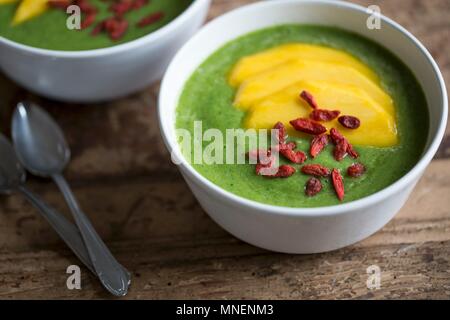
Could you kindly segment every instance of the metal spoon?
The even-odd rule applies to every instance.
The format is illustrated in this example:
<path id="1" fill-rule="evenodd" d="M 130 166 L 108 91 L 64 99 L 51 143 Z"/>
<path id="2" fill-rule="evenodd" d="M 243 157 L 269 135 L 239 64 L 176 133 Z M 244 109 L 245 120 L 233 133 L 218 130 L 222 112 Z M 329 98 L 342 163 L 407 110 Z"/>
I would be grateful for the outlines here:
<path id="1" fill-rule="evenodd" d="M 113 294 L 117 296 L 123 296 L 127 294 L 131 279 L 130 273 L 124 267 L 118 263 L 95 230 L 90 221 L 80 208 L 68 184 L 62 175 L 63 171 L 70 159 L 70 151 L 62 131 L 55 121 L 42 109 L 36 105 L 29 102 L 20 102 L 14 114 L 12 122 L 12 134 L 15 148 L 19 159 L 28 171 L 34 174 L 45 177 L 51 177 L 61 190 L 70 208 L 83 239 L 96 272 L 104 287 Z"/>
<path id="2" fill-rule="evenodd" d="M 21 192 L 39 211 L 82 262 L 95 274 L 95 271 L 83 241 L 79 232 L 75 225 L 67 220 L 66 218 L 44 203 L 45 202 L 25 187 L 26 174 L 24 169 L 21 165 L 11 144 L 4 136 L 0 134 L 0 194 L 10 194 L 14 192 Z"/>

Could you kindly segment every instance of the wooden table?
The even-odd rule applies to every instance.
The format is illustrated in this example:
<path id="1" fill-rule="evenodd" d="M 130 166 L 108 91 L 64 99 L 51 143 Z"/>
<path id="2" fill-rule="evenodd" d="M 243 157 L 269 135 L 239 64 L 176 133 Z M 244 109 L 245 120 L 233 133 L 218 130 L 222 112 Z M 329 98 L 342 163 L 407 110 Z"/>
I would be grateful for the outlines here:
<path id="1" fill-rule="evenodd" d="M 157 85 L 123 99 L 100 105 L 65 105 L 33 96 L 0 75 L 0 130 L 9 134 L 11 113 L 17 99 L 30 98 L 44 105 L 63 127 L 73 151 L 73 158 L 66 175 L 86 212 L 115 255 L 133 274 L 133 283 L 128 299 L 243 298 L 291 299 L 394 298 L 450 298 L 450 129 L 440 150 L 404 208 L 388 225 L 371 237 L 355 245 L 331 253 L 308 255 L 289 255 L 272 253 L 246 244 L 232 237 L 215 224 L 202 210 L 170 160 L 161 140 L 156 119 Z M 79 262 L 48 225 L 20 195 L 0 198 L 0 298 L 54 298 L 75 299 L 110 298 L 87 269 L 82 268 L 82 290 L 68 290 L 66 286 L 66 267 Z M 446 80 L 450 84 L 450 0 L 357 0 L 364 5 L 378 4 L 384 14 L 395 19 L 415 34 L 430 50 L 442 69 Z M 69 214 L 64 201 L 52 182 L 30 177 L 28 185 L 60 211 Z M 211 18 L 251 1 L 242 0 L 215 0 L 211 9 Z M 366 267 L 377 264 L 382 270 L 381 289 L 368 290 Z"/>

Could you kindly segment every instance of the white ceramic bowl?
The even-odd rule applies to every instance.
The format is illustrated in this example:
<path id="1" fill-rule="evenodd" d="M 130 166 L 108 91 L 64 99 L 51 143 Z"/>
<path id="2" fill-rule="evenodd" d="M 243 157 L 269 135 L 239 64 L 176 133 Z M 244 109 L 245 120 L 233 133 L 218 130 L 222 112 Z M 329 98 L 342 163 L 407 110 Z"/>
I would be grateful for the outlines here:
<path id="1" fill-rule="evenodd" d="M 63 101 L 74 102 L 96 102 L 108 100 L 123 96 L 144 88 L 153 82 L 161 78 L 169 63 L 179 48 L 196 32 L 205 21 L 211 0 L 196 0 L 182 14 L 165 26 L 148 35 L 127 43 L 108 48 L 83 51 L 61 51 L 40 49 L 13 42 L 0 36 L 0 68 L 12 79 L 29 90 L 41 95 Z"/>
<path id="2" fill-rule="evenodd" d="M 275 251 L 290 253 L 315 253 L 337 249 L 364 239 L 384 226 L 402 207 L 438 148 L 445 130 L 447 119 L 447 99 L 445 86 L 441 73 L 431 56 L 421 43 L 402 27 L 386 17 L 382 17 L 382 26 L 380 30 L 369 30 L 366 26 L 367 13 L 364 7 L 340 1 L 315 1 L 280 0 L 262 2 L 244 7 L 220 17 L 207 25 L 180 50 L 170 65 L 162 83 L 159 102 L 159 119 L 163 137 L 168 148 L 181 162 L 179 168 L 186 181 L 203 208 L 216 222 L 233 235 L 253 245 Z M 180 94 L 186 81 L 195 69 L 212 53 L 227 42 L 249 32 L 267 27 L 287 23 L 304 23 L 334 26 L 353 31 L 377 42 L 389 49 L 404 61 L 414 73 L 425 92 L 430 114 L 430 130 L 427 144 L 423 156 L 412 170 L 392 185 L 374 194 L 359 200 L 335 206 L 312 208 L 291 208 L 268 205 L 252 201 L 235 195 L 222 189 L 205 178 L 193 169 L 181 155 L 179 146 L 175 138 L 175 112 Z"/>

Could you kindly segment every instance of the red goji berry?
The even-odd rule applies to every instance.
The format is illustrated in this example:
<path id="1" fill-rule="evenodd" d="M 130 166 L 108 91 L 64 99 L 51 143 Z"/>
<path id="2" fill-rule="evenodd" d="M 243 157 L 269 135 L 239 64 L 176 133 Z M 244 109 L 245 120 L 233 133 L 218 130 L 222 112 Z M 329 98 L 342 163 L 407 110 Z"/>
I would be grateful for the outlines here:
<path id="1" fill-rule="evenodd" d="M 278 172 L 272 177 L 281 178 L 286 178 L 291 176 L 296 172 L 295 168 L 289 165 L 282 165 L 278 168 Z"/>
<path id="2" fill-rule="evenodd" d="M 85 29 L 92 25 L 94 22 L 95 24 L 96 17 L 96 13 L 90 13 L 85 16 L 81 24 L 81 29 Z"/>
<path id="3" fill-rule="evenodd" d="M 96 7 L 91 4 L 89 0 L 77 0 L 76 3 L 76 5 L 81 9 L 79 10 L 83 13 L 89 14 L 96 13 L 97 11 Z"/>
<path id="4" fill-rule="evenodd" d="M 255 150 L 250 150 L 247 154 L 248 159 L 254 162 L 263 163 L 261 164 L 266 164 L 270 162 L 271 152 L 271 150 L 257 149 Z"/>
<path id="5" fill-rule="evenodd" d="M 344 200 L 345 192 L 343 178 L 339 171 L 340 170 L 334 169 L 332 171 L 332 182 L 337 196 L 340 201 Z"/>
<path id="6" fill-rule="evenodd" d="M 304 165 L 301 170 L 304 174 L 316 176 L 321 177 L 325 177 L 330 175 L 330 170 L 326 167 L 319 164 L 311 164 L 309 165 Z"/>
<path id="7" fill-rule="evenodd" d="M 292 142 L 288 142 L 283 145 L 282 145 L 281 149 L 285 148 L 290 149 L 292 150 L 296 148 L 297 146 L 296 142 L 290 141 Z"/>
<path id="8" fill-rule="evenodd" d="M 301 98 L 309 104 L 309 106 L 313 108 L 313 109 L 317 109 L 319 108 L 317 103 L 315 100 L 313 95 L 307 91 L 305 90 L 303 90 L 300 95 Z"/>
<path id="9" fill-rule="evenodd" d="M 306 161 L 307 157 L 302 151 L 295 151 L 291 149 L 285 148 L 284 149 L 280 149 L 280 154 L 292 162 L 298 164 L 300 164 Z"/>
<path id="10" fill-rule="evenodd" d="M 132 10 L 133 6 L 133 2 L 131 1 L 125 1 L 121 0 L 123 1 L 119 1 L 112 3 L 109 9 L 112 12 L 117 16 L 122 16 L 128 12 Z"/>
<path id="11" fill-rule="evenodd" d="M 359 155 L 350 143 L 348 143 L 347 150 L 348 154 L 353 158 L 355 159 L 359 157 Z"/>
<path id="12" fill-rule="evenodd" d="M 278 130 L 278 137 L 277 135 L 278 144 L 282 145 L 283 143 L 284 145 L 287 137 L 286 129 L 283 123 L 279 122 L 278 122 L 274 125 L 273 129 Z"/>
<path id="13" fill-rule="evenodd" d="M 339 123 L 346 128 L 351 129 L 356 129 L 360 127 L 360 121 L 357 117 L 345 115 L 338 118 Z"/>
<path id="14" fill-rule="evenodd" d="M 330 131 L 330 136 L 334 143 L 336 144 L 339 140 L 344 139 L 345 139 L 343 135 L 335 128 L 332 128 Z"/>
<path id="15" fill-rule="evenodd" d="M 128 28 L 128 22 L 124 19 L 120 17 L 113 17 L 106 19 L 104 22 L 104 28 L 108 33 L 111 39 L 115 41 L 116 40 L 118 40 L 124 35 Z"/>
<path id="16" fill-rule="evenodd" d="M 333 153 L 334 155 L 335 160 L 340 161 L 341 161 L 345 158 L 348 153 L 348 144 L 347 140 L 343 139 L 344 140 L 339 140 L 336 144 L 335 148 Z"/>
<path id="17" fill-rule="evenodd" d="M 164 17 L 164 13 L 160 11 L 149 15 L 141 19 L 137 24 L 138 27 L 144 27 L 152 24 L 157 22 L 163 18 Z"/>
<path id="18" fill-rule="evenodd" d="M 317 135 L 320 134 L 325 133 L 327 130 L 324 126 L 319 123 L 313 121 L 309 119 L 303 118 L 297 118 L 299 119 L 291 120 L 290 123 L 294 128 L 295 130 L 306 133 L 311 134 Z"/>
<path id="19" fill-rule="evenodd" d="M 365 166 L 360 163 L 355 163 L 348 167 L 347 172 L 347 174 L 351 177 L 359 177 L 364 174 L 366 170 Z"/>
<path id="20" fill-rule="evenodd" d="M 146 5 L 149 3 L 149 0 L 134 0 L 132 4 L 132 8 L 135 10 L 137 10 Z"/>
<path id="21" fill-rule="evenodd" d="M 305 194 L 310 197 L 314 196 L 319 193 L 322 189 L 322 184 L 319 179 L 312 177 L 306 182 L 305 189 Z"/>
<path id="22" fill-rule="evenodd" d="M 310 117 L 313 120 L 317 121 L 321 121 L 325 122 L 333 120 L 339 116 L 340 112 L 341 111 L 336 110 L 316 109 L 311 112 Z"/>
<path id="23" fill-rule="evenodd" d="M 332 128 L 330 131 L 330 136 L 336 146 L 334 152 L 334 156 L 337 161 L 341 161 L 348 153 L 352 158 L 356 158 L 360 155 L 355 151 L 353 147 L 348 141 L 336 128 Z"/>
<path id="24" fill-rule="evenodd" d="M 274 167 L 275 163 L 275 159 L 273 156 L 269 155 L 268 157 L 264 157 L 264 159 L 258 159 L 258 163 L 256 165 L 256 174 L 259 175 L 265 175 L 263 176 L 273 175 L 277 172 L 277 168 Z"/>
<path id="25" fill-rule="evenodd" d="M 270 178 L 287 178 L 291 176 L 296 172 L 295 168 L 289 165 L 281 165 L 280 167 L 276 168 L 259 164 L 256 167 L 256 173 L 265 177 Z M 268 173 L 272 171 L 272 170 L 276 171 L 273 173 Z"/>
<path id="26" fill-rule="evenodd" d="M 314 137 L 311 142 L 310 149 L 310 153 L 313 158 L 314 158 L 325 148 L 328 143 L 328 135 L 326 134 L 322 134 Z"/>

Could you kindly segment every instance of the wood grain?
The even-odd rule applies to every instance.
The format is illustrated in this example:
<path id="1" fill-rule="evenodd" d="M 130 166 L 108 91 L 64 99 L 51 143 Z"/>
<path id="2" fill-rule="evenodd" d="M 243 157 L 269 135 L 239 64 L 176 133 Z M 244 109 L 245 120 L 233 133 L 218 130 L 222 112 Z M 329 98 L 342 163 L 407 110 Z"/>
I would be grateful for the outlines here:
<path id="1" fill-rule="evenodd" d="M 44 105 L 63 127 L 73 152 L 73 159 L 66 174 L 81 204 L 115 255 L 135 275 L 128 299 L 201 298 L 331 299 L 434 298 L 450 298 L 450 197 L 450 131 L 435 159 L 428 168 L 405 207 L 388 225 L 371 237 L 353 246 L 330 253 L 303 256 L 275 254 L 240 242 L 218 227 L 199 206 L 169 158 L 161 140 L 156 120 L 156 101 L 158 85 L 110 103 L 86 106 L 62 104 L 37 97 L 20 88 L 0 74 L 0 131 L 7 134 L 10 129 L 10 118 L 15 102 L 24 98 L 35 100 Z M 79 263 L 48 225 L 20 195 L 0 196 L 0 299 L 51 298 L 78 299 L 109 298 L 92 275 L 83 268 L 82 290 L 69 291 L 65 286 L 67 265 Z M 383 13 L 398 21 L 414 33 L 429 49 L 441 67 L 446 80 L 450 81 L 450 2 L 446 0 L 358 0 L 362 5 L 378 4 Z M 68 213 L 65 203 L 53 184 L 46 180 L 30 177 L 28 185 L 61 212 Z M 241 5 L 255 1 L 237 0 L 214 0 L 210 13 L 211 18 Z M 367 267 L 374 264 L 380 266 L 382 273 L 381 290 L 370 290 L 366 288 Z"/>

